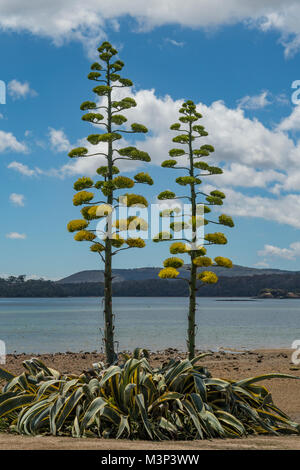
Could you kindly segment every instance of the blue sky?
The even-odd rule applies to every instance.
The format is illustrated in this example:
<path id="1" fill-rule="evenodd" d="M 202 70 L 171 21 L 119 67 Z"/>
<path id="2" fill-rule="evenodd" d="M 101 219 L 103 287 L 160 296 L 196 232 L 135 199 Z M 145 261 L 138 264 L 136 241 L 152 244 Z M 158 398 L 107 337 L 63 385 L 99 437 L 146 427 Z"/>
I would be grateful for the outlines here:
<path id="1" fill-rule="evenodd" d="M 201 0 L 187 0 L 183 11 L 180 2 L 134 1 L 116 0 L 111 8 L 104 2 L 75 0 L 70 7 L 55 0 L 34 2 L 27 8 L 18 0 L 0 2 L 0 19 L 1 79 L 7 86 L 6 104 L 0 104 L 0 160 L 2 180 L 0 191 L 2 206 L 0 274 L 23 274 L 54 279 L 85 269 L 103 269 L 99 260 L 84 243 L 76 243 L 66 229 L 67 221 L 78 217 L 80 209 L 72 207 L 73 183 L 78 177 L 93 175 L 95 163 L 86 162 L 82 165 L 69 159 L 67 152 L 94 130 L 81 120 L 80 102 L 92 98 L 93 83 L 86 79 L 98 45 L 106 38 L 119 50 L 119 58 L 125 62 L 124 75 L 132 80 L 135 86 L 129 93 L 139 103 L 131 119 L 144 124 L 150 129 L 149 135 L 138 143 L 153 157 L 151 165 L 136 167 L 128 175 L 148 170 L 156 184 L 146 190 L 149 201 L 155 203 L 157 194 L 164 189 L 175 189 L 175 172 L 159 167 L 172 145 L 169 125 L 176 121 L 180 104 L 185 98 L 194 100 L 203 116 L 203 123 L 209 133 L 208 142 L 215 146 L 214 162 L 224 167 L 224 174 L 207 180 L 209 187 L 223 189 L 227 196 L 222 212 L 232 215 L 237 226 L 227 231 L 229 245 L 211 250 L 211 255 L 221 254 L 241 265 L 299 270 L 300 244 L 300 107 L 291 102 L 292 82 L 299 79 L 300 27 L 300 6 L 294 1 L 250 2 L 231 0 L 237 7 L 233 10 L 224 2 Z M 146 249 L 126 251 L 115 258 L 115 267 L 160 266 L 168 252 L 167 245 L 149 242 Z"/>

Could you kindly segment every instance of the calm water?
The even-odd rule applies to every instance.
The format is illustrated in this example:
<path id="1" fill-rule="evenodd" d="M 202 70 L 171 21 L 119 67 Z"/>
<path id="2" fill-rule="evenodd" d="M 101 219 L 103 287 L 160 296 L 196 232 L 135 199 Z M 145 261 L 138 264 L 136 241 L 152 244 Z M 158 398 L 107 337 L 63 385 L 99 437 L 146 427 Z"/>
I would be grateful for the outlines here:
<path id="1" fill-rule="evenodd" d="M 94 298 L 36 299 L 25 299 L 0 299 L 0 339 L 6 342 L 7 352 L 32 353 L 99 350 L 101 338 L 100 328 L 103 324 L 100 299 Z M 268 300 L 244 301 L 240 298 L 235 301 L 219 300 L 212 298 L 200 298 L 198 302 L 197 321 L 198 327 L 197 346 L 201 348 L 217 349 L 221 347 L 241 348 L 272 347 L 290 348 L 293 341 L 300 338 L 300 299 Z M 146 347 L 153 351 L 169 347 L 185 349 L 187 298 L 114 298 L 114 310 L 116 317 L 116 337 L 119 341 L 119 350 L 132 349 L 139 346 Z"/>

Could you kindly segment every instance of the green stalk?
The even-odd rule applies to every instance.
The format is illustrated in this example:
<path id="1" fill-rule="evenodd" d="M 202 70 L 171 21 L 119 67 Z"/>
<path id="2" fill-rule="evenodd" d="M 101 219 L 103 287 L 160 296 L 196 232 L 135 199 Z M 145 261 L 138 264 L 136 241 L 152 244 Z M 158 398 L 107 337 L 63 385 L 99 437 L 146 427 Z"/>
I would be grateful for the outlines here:
<path id="1" fill-rule="evenodd" d="M 193 262 L 195 255 L 195 251 L 192 249 L 191 253 L 191 264 L 189 286 L 189 303 L 188 326 L 188 339 L 187 343 L 189 355 L 190 360 L 195 357 L 195 344 L 196 326 L 195 322 L 196 308 L 196 289 L 197 277 L 197 268 Z M 196 199 L 195 186 L 194 182 L 191 186 L 191 194 L 192 216 L 192 247 L 194 248 L 197 240 L 196 229 L 197 231 L 196 222 Z M 194 177 L 193 155 L 192 142 L 192 126 L 190 122 L 189 127 L 189 149 L 190 171 L 190 176 Z"/>
<path id="2" fill-rule="evenodd" d="M 111 216 L 109 215 L 107 225 L 107 236 L 105 242 L 105 259 L 104 282 L 104 317 L 105 321 L 104 336 L 106 359 L 109 366 L 115 361 L 114 340 L 114 331 L 112 305 L 112 259 L 111 230 Z M 113 158 L 112 142 L 108 142 L 108 181 L 112 181 L 113 177 L 112 166 L 112 156 Z M 112 115 L 111 100 L 111 91 L 109 91 L 108 96 L 108 133 L 111 133 L 111 119 Z M 107 197 L 107 203 L 112 206 L 113 203 L 113 193 L 111 190 Z M 110 80 L 109 59 L 107 62 L 107 85 L 110 86 Z"/>

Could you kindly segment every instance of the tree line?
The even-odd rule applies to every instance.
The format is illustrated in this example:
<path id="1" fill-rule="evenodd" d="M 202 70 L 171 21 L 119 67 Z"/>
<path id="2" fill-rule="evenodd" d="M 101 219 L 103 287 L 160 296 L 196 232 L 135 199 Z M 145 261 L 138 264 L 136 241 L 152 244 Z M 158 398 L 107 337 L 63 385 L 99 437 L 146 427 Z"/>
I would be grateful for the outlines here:
<path id="1" fill-rule="evenodd" d="M 197 292 L 197 296 L 202 297 L 256 297 L 262 289 L 282 289 L 286 291 L 296 292 L 300 290 L 300 273 L 281 275 L 277 274 L 234 277 L 219 277 L 219 282 L 215 284 L 207 284 Z M 0 278 L 0 298 L 19 297 L 79 297 L 100 296 L 104 296 L 104 283 L 98 283 L 94 282 L 86 283 L 81 283 L 59 284 L 53 281 L 39 280 L 21 280 L 11 277 L 7 279 Z M 187 283 L 182 280 L 147 279 L 139 281 L 138 280 L 117 282 L 113 283 L 113 295 L 123 297 L 166 297 L 189 296 L 189 289 Z"/>

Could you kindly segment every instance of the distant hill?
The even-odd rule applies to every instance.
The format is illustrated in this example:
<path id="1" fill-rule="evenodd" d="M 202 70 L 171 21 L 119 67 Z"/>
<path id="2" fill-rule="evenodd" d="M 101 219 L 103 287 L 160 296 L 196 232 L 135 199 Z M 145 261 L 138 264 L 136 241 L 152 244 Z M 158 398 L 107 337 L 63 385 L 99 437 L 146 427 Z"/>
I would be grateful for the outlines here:
<path id="1" fill-rule="evenodd" d="M 284 292 L 284 296 L 295 299 L 294 293 L 300 293 L 300 272 L 292 272 L 275 270 L 271 273 L 265 273 L 266 270 L 258 270 L 240 267 L 235 267 L 231 276 L 219 276 L 219 282 L 215 284 L 205 285 L 198 290 L 197 295 L 203 297 L 257 297 L 262 292 L 274 292 L 272 291 Z M 40 280 L 25 280 L 19 277 L 6 279 L 0 278 L 0 298 L 19 297 L 88 297 L 93 296 L 102 297 L 104 293 L 103 272 L 94 271 L 90 282 L 86 281 L 91 272 L 87 271 L 70 276 L 71 281 L 63 280 L 59 282 Z M 113 282 L 113 295 L 119 297 L 184 297 L 189 295 L 188 283 L 183 280 L 168 280 L 150 277 L 156 275 L 159 268 L 146 268 L 133 270 L 116 270 L 115 274 L 117 282 Z M 248 269 L 253 274 L 243 275 L 238 275 L 235 271 L 240 268 L 243 273 L 243 269 Z M 118 277 L 125 274 L 133 278 L 118 281 Z M 183 275 L 188 275 L 186 270 Z M 258 276 L 254 271 L 259 271 Z"/>
<path id="2" fill-rule="evenodd" d="M 236 265 L 231 270 L 223 267 L 210 267 L 209 270 L 215 272 L 218 276 L 225 277 L 239 277 L 263 275 L 278 275 L 295 274 L 298 272 L 275 269 L 266 269 L 252 268 Z M 114 277 L 113 282 L 135 281 L 152 280 L 158 279 L 158 274 L 161 268 L 153 267 L 144 267 L 146 268 L 124 269 L 113 269 L 113 275 Z M 89 270 L 83 271 L 71 275 L 56 282 L 58 284 L 88 283 L 99 282 L 104 282 L 104 274 L 102 270 Z M 180 269 L 181 277 L 188 277 L 189 274 L 187 268 Z M 206 270 L 209 268 L 202 268 L 202 270 Z"/>

